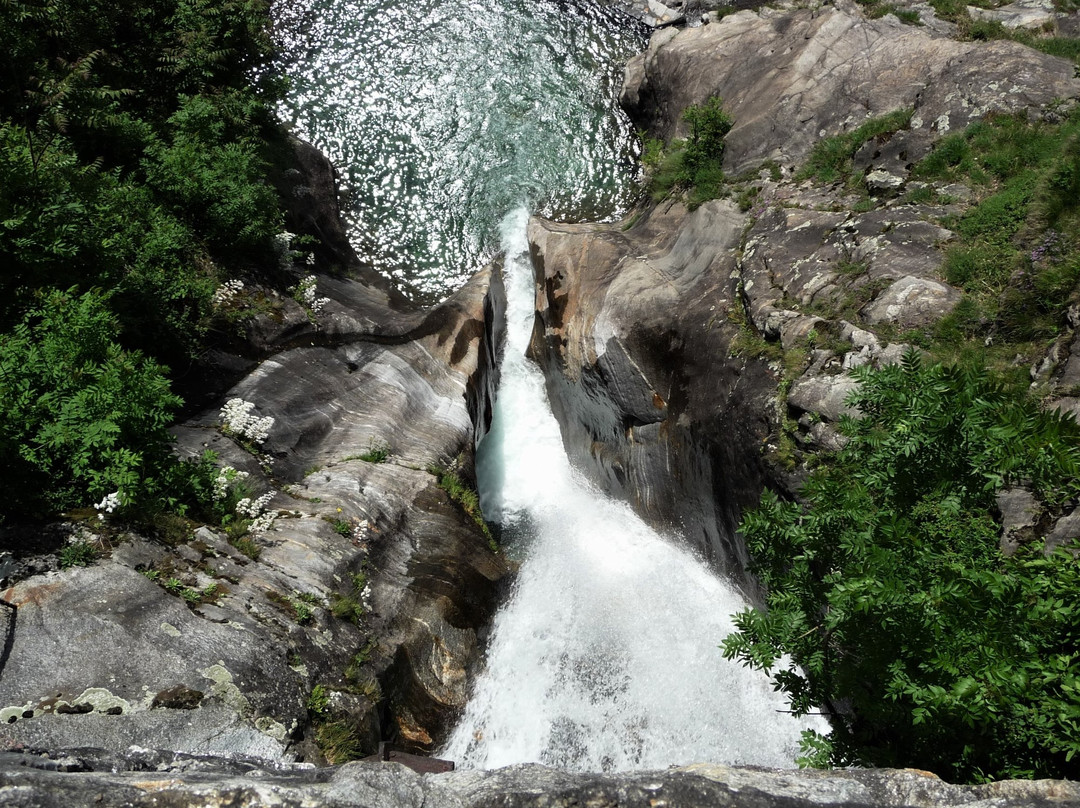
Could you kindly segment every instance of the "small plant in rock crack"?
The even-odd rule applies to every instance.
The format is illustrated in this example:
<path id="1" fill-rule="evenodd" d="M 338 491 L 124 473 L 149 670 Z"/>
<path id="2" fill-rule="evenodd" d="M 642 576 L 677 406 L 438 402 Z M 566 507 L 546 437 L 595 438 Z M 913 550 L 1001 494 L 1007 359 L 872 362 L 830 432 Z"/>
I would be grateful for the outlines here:
<path id="1" fill-rule="evenodd" d="M 267 599 L 288 615 L 299 625 L 305 625 L 311 621 L 314 613 L 311 605 L 303 600 L 291 598 L 273 590 L 266 590 Z"/>
<path id="2" fill-rule="evenodd" d="M 313 687 L 307 701 L 307 710 L 314 716 L 322 718 L 326 716 L 328 711 L 330 697 L 328 691 L 325 686 L 318 684 Z"/>
<path id="3" fill-rule="evenodd" d="M 351 590 L 348 594 L 344 594 L 335 592 L 331 594 L 331 614 L 340 619 L 348 620 L 358 626 L 366 613 L 371 610 L 371 589 L 365 573 L 359 572 L 350 576 L 352 584 Z"/>
<path id="4" fill-rule="evenodd" d="M 307 275 L 294 287 L 290 288 L 293 297 L 307 312 L 310 319 L 314 321 L 315 317 L 321 313 L 326 304 L 332 302 L 326 297 L 317 297 L 316 289 L 318 280 L 315 275 Z"/>
<path id="5" fill-rule="evenodd" d="M 61 570 L 77 566 L 87 566 L 100 557 L 101 549 L 98 543 L 84 540 L 70 543 L 62 547 L 59 556 Z"/>
<path id="6" fill-rule="evenodd" d="M 367 451 L 359 455 L 360 460 L 371 463 L 382 463 L 386 461 L 390 454 L 390 445 L 384 442 L 373 439 L 369 443 L 369 447 Z"/>

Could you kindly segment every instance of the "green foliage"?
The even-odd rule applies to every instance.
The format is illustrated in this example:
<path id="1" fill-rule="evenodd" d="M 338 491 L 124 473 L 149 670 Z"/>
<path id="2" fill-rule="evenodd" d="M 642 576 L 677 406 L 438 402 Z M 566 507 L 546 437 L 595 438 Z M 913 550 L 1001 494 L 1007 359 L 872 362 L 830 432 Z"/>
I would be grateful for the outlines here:
<path id="1" fill-rule="evenodd" d="M 228 535 L 228 543 L 252 560 L 257 561 L 261 555 L 262 548 L 252 537 L 243 535 L 237 536 Z M 242 529 L 246 532 L 246 526 Z"/>
<path id="2" fill-rule="evenodd" d="M 661 200 L 677 192 L 685 192 L 688 207 L 692 209 L 709 200 L 724 195 L 725 181 L 722 167 L 726 136 L 734 124 L 733 118 L 723 110 L 721 98 L 713 96 L 701 105 L 691 105 L 684 112 L 683 118 L 690 128 L 687 140 L 675 141 L 665 150 L 661 141 L 646 140 L 643 147 L 643 162 L 650 171 L 649 191 L 654 199 Z"/>
<path id="3" fill-rule="evenodd" d="M 819 182 L 830 183 L 841 181 L 851 184 L 852 180 L 852 160 L 855 154 L 862 145 L 872 139 L 885 137 L 909 126 L 912 113 L 910 109 L 896 111 L 869 120 L 850 132 L 826 138 L 818 142 L 814 147 L 804 166 L 796 176 L 796 181 L 812 178 Z"/>
<path id="4" fill-rule="evenodd" d="M 105 296 L 93 291 L 81 295 L 71 291 L 49 293 L 0 343 L 0 473 L 8 482 L 7 503 L 12 512 L 29 515 L 87 504 L 111 492 L 120 491 L 122 502 L 158 494 L 172 462 L 168 427 L 180 400 L 171 393 L 162 368 L 136 351 L 123 350 L 114 340 L 117 319 L 107 308 Z"/>
<path id="5" fill-rule="evenodd" d="M 319 717 L 324 717 L 327 712 L 329 704 L 329 693 L 323 685 L 319 684 L 314 686 L 307 701 L 307 709 L 313 715 Z"/>
<path id="6" fill-rule="evenodd" d="M 367 584 L 367 577 L 365 573 L 361 572 L 350 575 L 352 586 L 348 593 L 331 592 L 331 599 L 330 612 L 334 617 L 352 622 L 356 625 L 360 624 L 367 611 L 363 602 L 365 588 Z"/>
<path id="7" fill-rule="evenodd" d="M 998 342 L 1020 342 L 1050 338 L 1060 333 L 1069 306 L 1080 300 L 1080 246 L 1075 235 L 1080 222 L 1080 117 L 1075 113 L 1059 123 L 1028 122 L 1024 116 L 996 115 L 941 140 L 932 153 L 913 168 L 913 175 L 935 180 L 964 181 L 984 191 L 981 200 L 960 218 L 948 223 L 960 237 L 946 252 L 943 270 L 947 280 L 968 292 L 969 305 L 979 308 L 979 318 L 967 318 L 969 323 L 981 322 L 980 329 L 964 329 L 962 334 L 946 322 L 940 330 L 942 338 L 983 341 L 988 330 Z"/>
<path id="8" fill-rule="evenodd" d="M 949 21 L 958 22 L 962 20 L 969 19 L 966 0 L 931 0 L 930 3 L 939 18 Z"/>
<path id="9" fill-rule="evenodd" d="M 483 516 L 477 491 L 467 484 L 454 471 L 435 465 L 428 467 L 429 472 L 437 477 L 437 484 L 473 521 L 480 529 L 494 552 L 498 552 L 498 546 Z"/>
<path id="10" fill-rule="evenodd" d="M 61 569 L 66 569 L 75 566 L 87 566 L 101 556 L 101 550 L 96 543 L 88 541 L 77 541 L 66 545 L 60 550 L 59 559 Z"/>
<path id="11" fill-rule="evenodd" d="M 767 588 L 768 611 L 750 609 L 736 616 L 737 632 L 724 640 L 724 655 L 769 672 L 798 714 L 822 707 L 831 714 L 833 729 L 827 743 L 807 738 L 805 762 L 919 767 L 967 782 L 1002 777 L 1076 777 L 1080 772 L 1080 659 L 1075 652 L 1080 612 L 1072 603 L 1080 578 L 1080 561 L 1064 549 L 1047 558 L 1036 543 L 1007 558 L 998 551 L 998 527 L 990 515 L 994 493 L 1008 482 L 1027 481 L 1047 508 L 1080 495 L 1080 430 L 1074 420 L 1043 412 L 994 381 L 986 371 L 925 364 L 911 351 L 898 366 L 859 371 L 861 386 L 849 399 L 864 415 L 840 424 L 849 442 L 833 463 L 814 472 L 802 492 L 806 504 L 784 503 L 768 492 L 741 525 L 754 558 L 753 569 Z"/>
<path id="12" fill-rule="evenodd" d="M 922 24 L 918 12 L 911 9 L 907 9 L 881 0 L 856 0 L 863 8 L 865 15 L 871 19 L 878 19 L 890 13 L 906 24 L 917 26 Z"/>
<path id="13" fill-rule="evenodd" d="M 267 4 L 261 0 L 116 0 L 4 0 L 0 5 L 0 57 L 6 79 L 0 89 L 0 360 L 5 366 L 0 384 L 18 400 L 1 404 L 3 420 L 25 416 L 25 423 L 0 438 L 0 470 L 20 481 L 16 512 L 21 516 L 85 504 L 108 490 L 122 490 L 127 506 L 183 507 L 167 489 L 186 478 L 162 459 L 162 437 L 178 401 L 167 392 L 167 367 L 184 368 L 211 336 L 212 296 L 221 279 L 242 273 L 252 260 L 274 260 L 270 237 L 282 228 L 278 200 L 268 181 L 270 156 L 282 139 L 271 114 L 282 87 L 274 68 Z M 90 343 L 65 354 L 82 322 Z M 42 358 L 47 354 L 65 360 L 50 369 Z M 101 324 L 108 321 L 108 340 L 103 343 Z M 20 363 L 40 370 L 35 379 Z"/>
<path id="14" fill-rule="evenodd" d="M 252 134 L 241 135 L 249 130 L 251 121 L 262 109 L 254 99 L 235 95 L 221 96 L 180 96 L 179 108 L 168 120 L 169 141 L 149 144 L 142 166 L 150 186 L 175 210 L 192 218 L 192 223 L 213 253 L 228 257 L 240 256 L 253 251 L 267 256 L 270 241 L 281 228 L 275 191 L 263 182 L 269 168 L 259 155 Z"/>
<path id="15" fill-rule="evenodd" d="M 311 620 L 314 613 L 310 603 L 300 598 L 292 598 L 272 590 L 267 590 L 267 599 L 284 612 L 299 625 L 307 625 Z"/>
<path id="16" fill-rule="evenodd" d="M 386 461 L 390 455 L 390 446 L 384 442 L 372 440 L 369 444 L 368 450 L 358 456 L 361 461 L 372 463 L 382 463 Z"/>

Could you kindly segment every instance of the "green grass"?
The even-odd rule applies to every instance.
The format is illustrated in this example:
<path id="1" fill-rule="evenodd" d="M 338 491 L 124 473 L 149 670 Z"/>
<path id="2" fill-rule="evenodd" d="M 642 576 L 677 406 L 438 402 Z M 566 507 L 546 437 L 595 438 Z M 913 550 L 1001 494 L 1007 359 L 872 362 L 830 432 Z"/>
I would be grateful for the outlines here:
<path id="1" fill-rule="evenodd" d="M 860 147 L 869 140 L 886 136 L 909 127 L 912 109 L 902 109 L 869 120 L 850 132 L 826 138 L 816 144 L 803 167 L 796 176 L 797 181 L 812 179 L 825 184 L 842 182 L 854 187 L 852 159 Z"/>
<path id="2" fill-rule="evenodd" d="M 921 21 L 918 12 L 910 9 L 906 9 L 887 2 L 881 2 L 881 0 L 857 0 L 862 7 L 865 15 L 871 19 L 877 19 L 891 13 L 905 24 L 916 26 L 921 25 Z"/>
<path id="3" fill-rule="evenodd" d="M 489 546 L 494 552 L 498 552 L 499 548 L 489 527 L 483 516 L 479 501 L 478 493 L 461 479 L 457 473 L 437 465 L 433 465 L 428 468 L 428 472 L 436 476 L 438 487 L 444 491 L 474 522 L 480 529 L 488 541 Z"/>
<path id="4" fill-rule="evenodd" d="M 344 720 L 323 722 L 316 726 L 314 732 L 316 744 L 328 763 L 335 765 L 358 759 L 361 755 L 360 743 L 353 728 Z"/>
<path id="5" fill-rule="evenodd" d="M 350 575 L 352 586 L 348 593 L 332 592 L 331 597 L 330 613 L 336 618 L 349 621 L 356 625 L 360 624 L 366 612 L 362 602 L 362 595 L 367 582 L 367 577 L 365 573 L 360 572 Z"/>
<path id="6" fill-rule="evenodd" d="M 1061 123 L 1029 122 L 1022 116 L 994 115 L 940 141 L 934 151 L 913 168 L 912 175 L 927 180 L 967 182 L 982 197 L 960 217 L 944 222 L 959 236 L 946 252 L 943 268 L 944 278 L 967 293 L 963 305 L 939 325 L 937 336 L 955 349 L 963 342 L 986 341 L 1024 344 L 1056 337 L 1064 327 L 1065 310 L 1080 299 L 1076 287 L 1080 277 L 1080 241 L 1076 238 L 1080 223 L 1080 115 L 1074 113 Z"/>

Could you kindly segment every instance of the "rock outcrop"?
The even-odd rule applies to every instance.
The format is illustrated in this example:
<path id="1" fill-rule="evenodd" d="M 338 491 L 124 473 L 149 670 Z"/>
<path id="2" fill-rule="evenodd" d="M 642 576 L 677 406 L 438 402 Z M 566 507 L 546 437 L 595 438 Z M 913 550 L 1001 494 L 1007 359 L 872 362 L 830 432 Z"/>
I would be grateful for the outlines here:
<path id="1" fill-rule="evenodd" d="M 1011 42 L 965 43 L 888 18 L 867 20 L 855 6 L 841 0 L 834 5 L 805 9 L 743 11 L 697 28 L 659 30 L 626 70 L 623 101 L 639 123 L 662 138 L 682 134 L 685 107 L 719 93 L 736 124 L 726 139 L 725 170 L 750 176 L 760 192 L 741 207 L 727 200 L 709 202 L 692 212 L 671 201 L 646 206 L 627 222 L 611 225 L 565 225 L 534 219 L 529 230 L 538 279 L 538 315 L 532 350 L 547 372 L 549 393 L 572 454 L 652 522 L 680 527 L 687 541 L 731 573 L 740 574 L 746 558 L 733 530 L 742 511 L 766 485 L 796 492 L 803 475 L 791 457 L 799 447 L 835 449 L 842 443 L 835 426 L 854 381 L 846 372 L 860 365 L 898 362 L 906 346 L 894 335 L 931 326 L 954 308 L 961 294 L 941 279 L 942 247 L 954 237 L 940 220 L 963 211 L 972 194 L 966 187 L 921 184 L 932 203 L 907 203 L 896 193 L 908 187 L 909 168 L 940 138 L 993 111 L 1023 114 L 1033 120 L 1080 97 L 1074 65 Z M 829 186 L 793 180 L 794 172 L 821 138 L 855 129 L 868 118 L 904 108 L 913 110 L 909 127 L 868 141 L 854 156 L 854 169 L 868 179 L 869 198 L 856 196 L 841 183 Z"/>
<path id="2" fill-rule="evenodd" d="M 484 323 L 489 272 L 480 273 L 451 299 L 429 311 L 419 311 L 357 263 L 337 223 L 332 171 L 325 159 L 301 143 L 293 184 L 294 218 L 321 237 L 316 267 L 337 265 L 339 273 L 316 275 L 319 312 L 266 288 L 244 291 L 270 302 L 271 315 L 239 320 L 246 330 L 233 351 L 210 358 L 208 408 L 177 426 L 178 450 L 193 459 L 212 449 L 224 464 L 245 472 L 266 530 L 242 537 L 178 520 L 131 533 L 92 520 L 67 529 L 76 540 L 105 554 L 91 566 L 59 569 L 54 555 L 10 562 L 3 602 L 4 651 L 0 663 L 0 735 L 40 747 L 165 748 L 198 755 L 251 756 L 267 761 L 319 760 L 312 725 L 332 725 L 337 740 L 318 744 L 328 756 L 371 752 L 382 738 L 412 750 L 429 752 L 468 694 L 469 674 L 507 567 L 478 526 L 439 487 L 436 466 L 470 477 L 474 419 L 484 420 L 492 350 Z M 233 397 L 254 403 L 257 416 L 274 420 L 264 442 L 223 434 L 220 407 Z"/>
<path id="3" fill-rule="evenodd" d="M 709 765 L 619 775 L 572 774 L 535 765 L 516 766 L 489 772 L 464 770 L 437 775 L 420 775 L 394 763 L 355 763 L 326 769 L 262 768 L 250 761 L 224 762 L 146 752 L 123 758 L 98 755 L 89 749 L 43 759 L 32 754 L 0 753 L 0 795 L 11 808 L 101 808 L 166 805 L 175 808 L 217 806 L 319 806 L 323 808 L 479 808 L 486 805 L 507 808 L 568 808 L 585 805 L 630 808 L 731 806 L 735 808 L 793 808 L 813 805 L 852 808 L 867 806 L 980 806 L 1041 808 L 1074 804 L 1080 799 L 1080 787 L 1073 783 L 1050 781 L 1014 781 L 977 786 L 952 786 L 925 772 L 910 770 L 778 771 Z"/>
<path id="4" fill-rule="evenodd" d="M 910 107 L 916 112 L 904 146 L 908 161 L 919 159 L 936 136 L 962 128 L 991 111 L 1039 110 L 1056 99 L 1076 97 L 1073 64 L 1006 40 L 987 43 L 963 42 L 888 17 L 866 20 L 854 3 L 841 0 L 833 6 L 792 10 L 759 9 L 726 16 L 718 23 L 680 30 L 666 28 L 654 34 L 646 52 L 629 61 L 621 100 L 638 125 L 663 138 L 685 135 L 682 110 L 718 94 L 736 123 L 726 139 L 725 170 L 737 174 L 770 158 L 787 167 L 798 165 L 822 137 L 855 128 L 867 118 Z"/>

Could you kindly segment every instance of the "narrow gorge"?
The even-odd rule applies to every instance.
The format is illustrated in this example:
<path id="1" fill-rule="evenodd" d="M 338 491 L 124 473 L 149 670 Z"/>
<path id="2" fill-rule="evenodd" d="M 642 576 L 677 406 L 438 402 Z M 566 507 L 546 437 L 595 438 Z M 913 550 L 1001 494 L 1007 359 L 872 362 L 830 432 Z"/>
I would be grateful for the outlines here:
<path id="1" fill-rule="evenodd" d="M 767 675 L 722 652 L 738 611 L 766 602 L 739 524 L 767 490 L 793 502 L 824 456 L 843 448 L 856 368 L 886 368 L 930 344 L 976 297 L 946 264 L 970 214 L 991 192 L 954 168 L 935 176 L 921 168 L 942 142 L 983 121 L 1014 120 L 1045 127 L 1072 125 L 1080 92 L 1075 60 L 1037 50 L 1023 36 L 1070 40 L 1080 34 L 1080 13 L 1072 3 L 1031 0 L 949 16 L 928 2 L 726 4 L 510 0 L 503 5 L 301 0 L 273 6 L 274 30 L 289 88 L 277 114 L 291 129 L 289 168 L 273 181 L 285 197 L 287 231 L 279 265 L 249 279 L 233 305 L 258 311 L 191 365 L 186 417 L 172 428 L 178 454 L 196 461 L 207 449 L 248 483 L 252 514 L 268 526 L 238 538 L 223 524 L 114 527 L 104 515 L 24 527 L 7 525 L 0 565 L 0 802 L 15 806 L 687 806 L 1067 805 L 1080 803 L 1080 787 L 1069 779 L 950 784 L 941 772 L 886 768 L 798 769 L 802 732 L 829 733 L 824 709 L 797 717 Z M 1054 330 L 1015 344 L 995 325 L 985 347 L 1015 353 L 1009 373 L 1029 376 L 1044 410 L 1080 414 L 1080 309 L 1072 287 L 1053 304 Z M 723 153 L 724 193 L 702 202 L 656 184 L 664 156 L 693 134 L 685 112 L 720 96 L 732 122 Z M 1004 553 L 1037 541 L 1069 549 L 1080 535 L 1075 498 L 1051 503 L 1030 480 L 1001 487 L 989 516 Z M 836 177 L 810 171 L 819 149 L 893 115 L 898 122 L 843 145 L 850 153 Z M 455 770 L 434 775 L 370 759 L 384 743 L 406 754 L 455 762 Z M 228 402 L 242 400 L 269 425 L 256 441 L 228 423 Z M 62 548 L 89 543 L 103 549 L 90 564 L 63 562 Z M 983 17 L 1018 36 L 973 37 L 965 26 Z M 298 280 L 285 294 L 273 273 Z"/>

